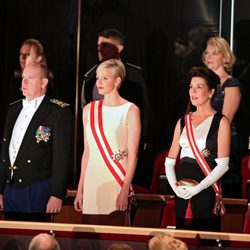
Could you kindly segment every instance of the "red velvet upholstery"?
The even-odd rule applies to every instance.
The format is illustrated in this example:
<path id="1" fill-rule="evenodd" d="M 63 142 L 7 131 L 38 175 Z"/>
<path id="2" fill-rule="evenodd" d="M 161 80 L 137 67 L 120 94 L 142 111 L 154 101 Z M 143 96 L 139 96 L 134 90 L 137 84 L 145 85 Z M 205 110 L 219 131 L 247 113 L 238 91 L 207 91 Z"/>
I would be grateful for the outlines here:
<path id="1" fill-rule="evenodd" d="M 166 155 L 167 157 L 168 152 L 163 152 L 158 154 L 155 158 L 154 164 L 153 175 L 150 187 L 148 190 L 137 185 L 134 185 L 134 189 L 135 193 L 140 193 L 157 194 L 159 190 L 159 179 L 160 175 L 165 175 L 165 164 L 164 166 L 165 159 Z M 171 227 L 175 227 L 176 224 L 175 219 L 175 201 L 173 200 L 166 204 L 166 205 L 163 211 L 161 223 L 160 227 L 163 228 Z M 178 162 L 177 160 L 177 166 L 178 164 L 179 160 Z"/>
<path id="2" fill-rule="evenodd" d="M 249 221 L 248 217 L 246 212 L 244 225 L 243 232 L 243 233 L 250 234 L 250 219 Z"/>
<path id="3" fill-rule="evenodd" d="M 172 200 L 168 203 L 167 203 L 163 211 L 161 223 L 160 228 L 174 227 L 176 226 L 175 211 L 175 200 Z"/>
<path id="4" fill-rule="evenodd" d="M 249 160 L 249 156 L 245 156 L 242 161 L 241 167 L 242 179 L 242 196 L 243 198 L 247 198 L 246 188 L 247 184 L 247 180 L 250 180 L 250 170 L 248 164 Z"/>
<path id="5" fill-rule="evenodd" d="M 249 162 L 249 156 L 245 156 L 242 161 L 241 167 L 242 175 L 242 192 L 243 198 L 247 198 L 247 189 L 246 191 L 247 185 L 247 181 L 250 180 L 250 166 L 248 166 Z M 250 221 L 247 215 L 247 212 L 246 212 L 244 225 L 243 229 L 243 233 L 245 233 L 249 234 L 250 232 Z"/>
<path id="6" fill-rule="evenodd" d="M 163 174 L 165 175 L 165 168 L 164 164 L 166 155 L 166 152 L 161 152 L 163 153 L 160 153 L 155 157 L 153 169 L 153 176 L 151 182 L 150 188 L 148 189 L 143 188 L 137 185 L 134 185 L 134 192 L 137 193 L 141 193 L 154 194 L 158 193 L 159 181 L 159 176 Z"/>

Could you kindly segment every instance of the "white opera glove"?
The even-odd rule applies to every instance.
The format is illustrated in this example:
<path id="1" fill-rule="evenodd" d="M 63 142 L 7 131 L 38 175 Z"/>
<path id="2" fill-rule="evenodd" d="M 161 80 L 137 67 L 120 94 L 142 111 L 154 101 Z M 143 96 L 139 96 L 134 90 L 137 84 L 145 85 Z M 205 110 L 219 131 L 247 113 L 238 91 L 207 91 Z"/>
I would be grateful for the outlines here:
<path id="1" fill-rule="evenodd" d="M 186 190 L 178 189 L 177 184 L 176 186 L 177 181 L 176 177 L 175 170 L 176 159 L 166 157 L 164 165 L 165 165 L 165 170 L 166 176 L 171 187 L 175 193 L 178 197 L 183 198 L 183 193 L 186 194 Z"/>
<path id="2" fill-rule="evenodd" d="M 185 199 L 189 199 L 191 198 L 203 190 L 209 187 L 216 182 L 228 171 L 229 167 L 228 168 L 229 161 L 229 157 L 224 157 L 226 158 L 216 158 L 215 161 L 217 163 L 216 167 L 212 170 L 210 174 L 203 179 L 200 183 L 195 186 L 181 186 L 177 188 L 179 189 L 186 190 L 186 193 L 183 194 L 183 198 Z"/>

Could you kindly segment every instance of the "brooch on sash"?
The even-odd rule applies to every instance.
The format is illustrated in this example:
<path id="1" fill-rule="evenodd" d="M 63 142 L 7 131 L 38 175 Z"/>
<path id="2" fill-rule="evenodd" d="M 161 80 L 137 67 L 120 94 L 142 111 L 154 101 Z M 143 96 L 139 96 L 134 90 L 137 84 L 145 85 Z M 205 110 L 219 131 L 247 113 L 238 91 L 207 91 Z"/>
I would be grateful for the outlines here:
<path id="1" fill-rule="evenodd" d="M 36 132 L 36 136 L 35 136 L 37 140 L 37 143 L 41 143 L 39 142 L 41 141 L 47 142 L 49 140 L 51 133 L 51 129 L 48 127 L 43 126 L 39 126 L 39 127 Z"/>
<path id="2" fill-rule="evenodd" d="M 205 148 L 201 151 L 201 154 L 204 158 L 209 156 L 211 153 L 209 149 Z"/>
<path id="3" fill-rule="evenodd" d="M 116 150 L 118 151 L 114 151 L 114 153 L 112 155 L 112 159 L 118 161 L 123 160 L 127 155 L 126 151 Z"/>

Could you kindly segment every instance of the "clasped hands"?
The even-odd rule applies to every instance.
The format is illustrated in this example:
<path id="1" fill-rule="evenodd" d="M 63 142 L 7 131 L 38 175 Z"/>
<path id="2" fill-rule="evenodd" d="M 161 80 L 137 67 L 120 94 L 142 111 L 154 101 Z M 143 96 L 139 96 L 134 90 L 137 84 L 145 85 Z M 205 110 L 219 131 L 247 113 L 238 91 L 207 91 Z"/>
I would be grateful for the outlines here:
<path id="1" fill-rule="evenodd" d="M 174 191 L 176 195 L 180 198 L 182 198 L 186 200 L 191 198 L 197 194 L 202 191 L 202 186 L 199 184 L 198 184 L 194 186 L 179 186 L 175 185 Z"/>

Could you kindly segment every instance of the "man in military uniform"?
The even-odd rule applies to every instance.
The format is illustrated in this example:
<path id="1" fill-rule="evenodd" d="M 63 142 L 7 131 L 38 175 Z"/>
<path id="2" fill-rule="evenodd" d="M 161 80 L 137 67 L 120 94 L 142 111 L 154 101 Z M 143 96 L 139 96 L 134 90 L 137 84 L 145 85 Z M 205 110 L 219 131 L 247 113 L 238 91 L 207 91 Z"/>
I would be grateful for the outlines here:
<path id="1" fill-rule="evenodd" d="M 129 63 L 125 63 L 126 71 L 126 75 L 124 80 L 119 90 L 119 92 L 122 97 L 135 104 L 139 107 L 141 112 L 142 130 L 142 136 L 140 144 L 140 149 L 146 149 L 147 137 L 148 123 L 147 119 L 148 105 L 147 90 L 145 82 L 143 77 L 142 70 L 140 67 L 133 65 Z M 109 59 L 121 59 L 120 55 L 124 48 L 124 38 L 123 34 L 119 31 L 115 29 L 107 29 L 98 34 L 98 39 L 97 43 L 98 55 L 99 63 Z M 99 100 L 103 98 L 98 92 L 95 84 L 96 80 L 96 69 L 99 64 L 97 64 L 89 70 L 84 76 L 84 78 L 81 95 L 82 108 L 88 103 L 94 100 Z"/>
<path id="2" fill-rule="evenodd" d="M 48 85 L 49 71 L 47 67 L 39 63 L 32 63 L 25 67 L 22 74 L 22 93 L 26 98 L 11 104 L 7 116 L 2 144 L 0 160 L 0 208 L 4 210 L 4 218 L 8 220 L 45 221 L 49 221 L 51 214 L 59 213 L 61 209 L 63 200 L 66 194 L 68 169 L 71 161 L 72 119 L 71 112 L 68 104 L 54 99 L 50 99 L 46 96 L 46 92 Z"/>

